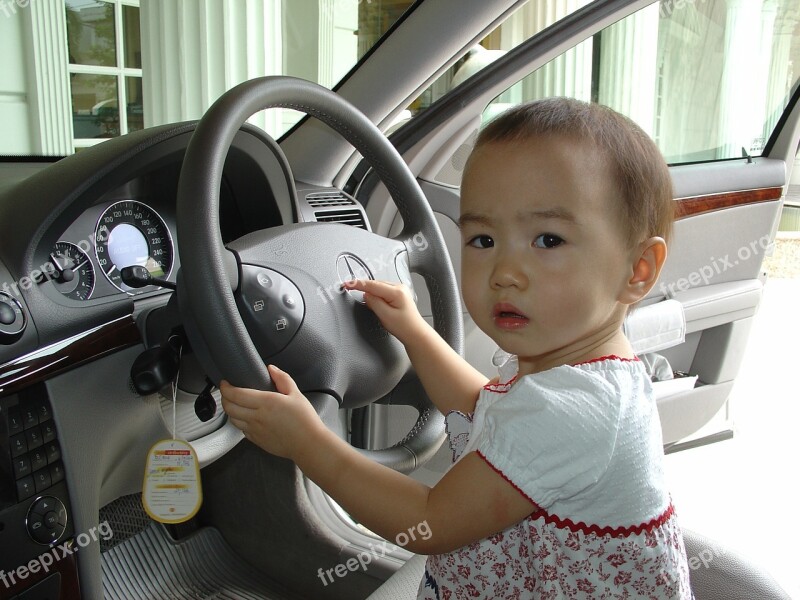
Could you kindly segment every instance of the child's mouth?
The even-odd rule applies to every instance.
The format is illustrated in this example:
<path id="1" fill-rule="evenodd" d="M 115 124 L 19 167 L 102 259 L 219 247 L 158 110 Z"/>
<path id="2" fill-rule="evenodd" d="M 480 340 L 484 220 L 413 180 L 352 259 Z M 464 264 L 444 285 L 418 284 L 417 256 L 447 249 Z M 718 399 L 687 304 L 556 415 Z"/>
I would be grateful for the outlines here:
<path id="1" fill-rule="evenodd" d="M 528 323 L 529 319 L 512 305 L 503 303 L 495 306 L 493 312 L 493 317 L 496 324 L 500 327 L 506 329 L 512 329 L 522 327 Z"/>

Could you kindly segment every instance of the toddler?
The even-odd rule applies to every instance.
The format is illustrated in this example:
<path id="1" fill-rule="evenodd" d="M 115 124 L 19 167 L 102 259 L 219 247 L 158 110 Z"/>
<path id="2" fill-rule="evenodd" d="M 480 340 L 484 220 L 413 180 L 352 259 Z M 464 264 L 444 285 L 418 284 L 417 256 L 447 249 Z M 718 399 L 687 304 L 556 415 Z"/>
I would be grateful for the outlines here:
<path id="1" fill-rule="evenodd" d="M 433 534 L 410 543 L 409 550 L 429 555 L 418 598 L 443 600 L 459 598 L 633 598 L 690 599 L 689 574 L 682 537 L 664 481 L 661 431 L 650 380 L 621 329 L 627 310 L 652 290 L 665 260 L 673 218 L 671 176 L 656 146 L 635 123 L 607 108 L 559 97 L 515 107 L 482 129 L 465 169 L 461 191 L 462 293 L 472 320 L 505 352 L 498 376 L 490 381 L 452 350 L 421 317 L 406 287 L 375 281 L 353 281 L 345 286 L 365 292 L 366 304 L 403 344 L 431 400 L 447 417 L 455 464 L 433 488 L 368 460 L 326 428 L 288 375 L 271 365 L 268 369 L 278 392 L 247 390 L 222 384 L 224 406 L 233 423 L 265 451 L 289 458 L 361 523 L 389 540 L 423 521 Z"/>

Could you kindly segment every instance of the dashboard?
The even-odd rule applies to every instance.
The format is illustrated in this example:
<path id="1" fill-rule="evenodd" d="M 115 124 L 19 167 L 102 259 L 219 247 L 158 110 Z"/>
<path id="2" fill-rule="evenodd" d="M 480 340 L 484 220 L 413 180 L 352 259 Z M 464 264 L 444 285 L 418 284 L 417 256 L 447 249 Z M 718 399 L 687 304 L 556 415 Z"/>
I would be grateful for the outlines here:
<path id="1" fill-rule="evenodd" d="M 156 303 L 165 304 L 173 295 L 163 287 L 175 287 L 181 265 L 176 207 L 183 158 L 196 124 L 192 122 L 161 126 L 112 140 L 56 161 L 0 161 L 0 396 L 143 340 L 137 314 Z M 234 137 L 221 174 L 219 214 L 202 214 L 199 209 L 195 218 L 217 223 L 224 245 L 252 232 L 293 223 L 310 221 L 340 223 L 370 230 L 363 206 L 339 189 L 296 182 L 279 144 L 262 131 L 245 124 Z M 130 286 L 123 280 L 122 269 L 136 266 L 158 285 Z"/>
<path id="2" fill-rule="evenodd" d="M 0 365 L 133 313 L 137 302 L 166 293 L 160 286 L 131 287 L 123 281 L 121 269 L 131 266 L 143 267 L 152 279 L 175 284 L 180 265 L 176 217 L 176 201 L 183 156 L 191 138 L 194 122 L 151 129 L 139 136 L 125 136 L 52 163 L 6 162 L 0 169 L 0 355 Z M 218 219 L 222 240 L 226 243 L 250 232 L 297 221 L 297 191 L 287 162 L 275 140 L 256 129 L 245 125 L 236 136 L 222 172 L 219 215 L 197 215 L 203 219 Z M 3 379 L 0 374 L 0 394 L 3 390 Z"/>

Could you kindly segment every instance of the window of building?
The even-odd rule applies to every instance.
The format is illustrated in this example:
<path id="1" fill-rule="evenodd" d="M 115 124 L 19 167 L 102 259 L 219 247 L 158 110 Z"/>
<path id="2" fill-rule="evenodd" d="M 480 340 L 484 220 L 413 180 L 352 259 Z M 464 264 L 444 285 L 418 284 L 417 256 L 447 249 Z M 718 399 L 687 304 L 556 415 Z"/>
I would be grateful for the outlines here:
<path id="1" fill-rule="evenodd" d="M 0 11 L 0 40 L 7 66 L 0 74 L 0 119 L 7 131 L 0 141 L 0 154 L 62 156 L 114 137 L 143 128 L 201 118 L 210 105 L 226 91 L 241 82 L 266 75 L 294 75 L 333 88 L 413 4 L 413 0 L 186 0 L 38 0 L 22 4 L 10 3 L 6 12 Z M 273 109 L 255 115 L 248 121 L 278 138 L 303 116 L 288 109 Z"/>
<path id="2" fill-rule="evenodd" d="M 144 117 L 142 94 L 142 64 L 139 10 L 138 3 L 119 0 L 65 0 L 73 140 L 76 149 L 92 145 L 106 138 L 115 137 L 144 127 Z"/>

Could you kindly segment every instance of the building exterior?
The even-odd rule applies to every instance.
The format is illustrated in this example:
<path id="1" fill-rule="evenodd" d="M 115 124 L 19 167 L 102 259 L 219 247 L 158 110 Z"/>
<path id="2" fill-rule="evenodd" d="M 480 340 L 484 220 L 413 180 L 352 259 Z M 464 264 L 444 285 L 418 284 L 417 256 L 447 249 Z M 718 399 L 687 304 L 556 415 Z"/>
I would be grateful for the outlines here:
<path id="1" fill-rule="evenodd" d="M 408 0 L 140 0 L 0 0 L 0 47 L 5 60 L 0 86 L 0 121 L 4 130 L 2 154 L 64 155 L 122 133 L 162 123 L 198 118 L 221 93 L 243 80 L 263 75 L 290 74 L 333 86 L 412 2 Z M 487 117 L 508 105 L 548 95 L 567 95 L 608 105 L 635 119 L 658 143 L 669 163 L 759 155 L 800 70 L 800 48 L 793 44 L 800 21 L 800 4 L 787 0 L 662 0 L 628 17 L 558 57 L 505 92 L 487 112 Z M 531 0 L 480 43 L 496 58 L 566 15 L 588 4 L 590 0 Z M 476 52 L 450 69 L 409 107 L 411 114 L 423 109 L 458 83 L 479 63 Z M 272 110 L 253 116 L 252 122 L 277 137 L 295 123 L 300 115 L 288 110 Z M 794 170 L 792 182 L 800 185 L 800 168 Z"/>

